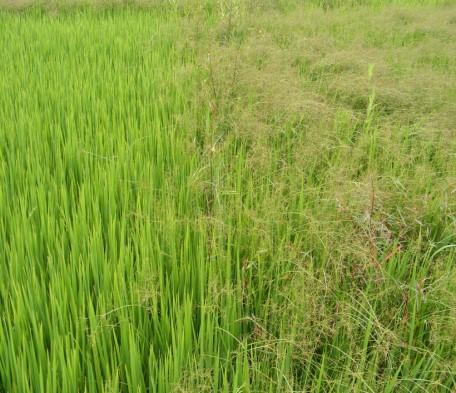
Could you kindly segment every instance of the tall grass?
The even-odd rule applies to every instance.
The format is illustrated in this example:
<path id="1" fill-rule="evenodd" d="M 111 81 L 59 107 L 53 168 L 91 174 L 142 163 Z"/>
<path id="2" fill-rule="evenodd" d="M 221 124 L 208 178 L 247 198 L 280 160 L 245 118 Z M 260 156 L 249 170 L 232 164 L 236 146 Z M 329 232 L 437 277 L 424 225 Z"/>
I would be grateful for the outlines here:
<path id="1" fill-rule="evenodd" d="M 184 151 L 188 130 L 179 117 L 193 116 L 189 101 L 192 94 L 192 70 L 186 75 L 186 64 L 192 62 L 191 55 L 177 51 L 174 41 L 180 33 L 175 17 L 167 12 L 150 14 L 125 9 L 121 11 L 81 12 L 53 17 L 33 11 L 22 16 L 3 14 L 0 32 L 2 52 L 1 141 L 1 176 L 2 310 L 0 362 L 2 389 L 9 392 L 47 391 L 51 392 L 110 391 L 169 391 L 198 347 L 212 349 L 215 333 L 200 339 L 201 331 L 219 328 L 235 332 L 235 301 L 227 299 L 226 309 L 233 308 L 219 324 L 213 314 L 203 314 L 207 288 L 205 284 L 214 269 L 208 264 L 207 235 L 204 223 L 198 221 L 203 202 L 199 194 L 192 192 L 192 185 L 198 170 L 196 159 Z M 229 335 L 214 348 L 214 356 L 227 355 L 232 346 Z"/>
<path id="2" fill-rule="evenodd" d="M 454 131 L 455 75 L 452 69 L 454 7 L 403 9 L 385 7 L 380 14 L 366 8 L 309 7 L 290 2 L 172 2 L 151 7 L 43 7 L 0 12 L 0 279 L 0 392 L 380 392 L 451 392 L 455 387 L 454 315 L 455 309 L 455 154 Z"/>

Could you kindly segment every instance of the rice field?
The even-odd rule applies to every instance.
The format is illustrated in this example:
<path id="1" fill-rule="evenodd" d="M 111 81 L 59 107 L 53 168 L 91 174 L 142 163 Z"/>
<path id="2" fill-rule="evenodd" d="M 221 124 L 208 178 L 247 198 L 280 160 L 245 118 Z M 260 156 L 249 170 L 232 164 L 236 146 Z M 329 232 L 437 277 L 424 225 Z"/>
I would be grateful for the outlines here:
<path id="1" fill-rule="evenodd" d="M 347 1 L 244 0 L 152 1 L 141 3 L 1 3 L 0 20 L 0 393 L 285 392 L 455 392 L 456 380 L 456 4 L 445 0 Z"/>

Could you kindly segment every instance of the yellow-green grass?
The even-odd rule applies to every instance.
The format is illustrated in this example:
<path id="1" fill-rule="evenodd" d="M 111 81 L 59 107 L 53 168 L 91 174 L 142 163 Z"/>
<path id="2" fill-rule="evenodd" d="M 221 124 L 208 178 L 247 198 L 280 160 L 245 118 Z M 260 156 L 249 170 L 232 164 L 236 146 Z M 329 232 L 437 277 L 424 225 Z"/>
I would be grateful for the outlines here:
<path id="1" fill-rule="evenodd" d="M 246 1 L 216 0 L 203 2 L 181 1 L 73 6 L 58 4 L 24 8 L 14 2 L 0 16 L 0 392 L 450 392 L 455 388 L 456 278 L 455 263 L 456 159 L 455 121 L 456 87 L 456 8 L 445 1 L 388 1 L 362 2 L 314 1 L 304 4 L 291 0 Z"/>

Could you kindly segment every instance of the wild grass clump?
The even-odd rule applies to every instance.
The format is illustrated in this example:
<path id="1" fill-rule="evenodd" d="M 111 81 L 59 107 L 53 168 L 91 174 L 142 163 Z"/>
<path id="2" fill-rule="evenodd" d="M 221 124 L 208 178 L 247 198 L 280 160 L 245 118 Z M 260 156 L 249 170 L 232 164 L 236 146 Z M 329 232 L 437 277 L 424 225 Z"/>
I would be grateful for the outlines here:
<path id="1" fill-rule="evenodd" d="M 265 390 L 274 379 L 277 391 L 396 391 L 403 390 L 450 391 L 454 383 L 453 367 L 454 353 L 448 343 L 438 347 L 428 338 L 450 328 L 452 303 L 442 299 L 441 290 L 451 282 L 451 267 L 445 274 L 439 269 L 454 258 L 455 233 L 453 192 L 455 167 L 449 157 L 454 156 L 454 79 L 441 54 L 452 51 L 451 9 L 386 7 L 379 12 L 366 8 L 331 11 L 296 6 L 292 12 L 271 8 L 258 14 L 240 16 L 234 26 L 222 19 L 212 35 L 207 44 L 205 91 L 204 100 L 209 100 L 217 146 L 215 160 L 221 167 L 214 189 L 220 196 L 219 220 L 226 219 L 228 199 L 223 197 L 223 190 L 233 188 L 227 175 L 235 166 L 246 189 L 240 210 L 249 218 L 236 225 L 255 246 L 246 258 L 254 266 L 268 265 L 275 273 L 264 283 L 264 273 L 251 270 L 257 285 L 262 282 L 269 296 L 264 306 L 253 308 L 254 318 L 260 329 L 250 337 L 252 355 L 261 366 L 251 378 Z M 435 60 L 424 65 L 423 53 L 432 53 Z M 439 327 L 432 321 L 439 314 L 447 315 Z M 239 216 L 239 207 L 228 210 Z M 266 370 L 278 370 L 273 378 Z M 244 169 L 239 169 L 239 155 Z M 261 257 L 253 252 L 262 249 Z"/>

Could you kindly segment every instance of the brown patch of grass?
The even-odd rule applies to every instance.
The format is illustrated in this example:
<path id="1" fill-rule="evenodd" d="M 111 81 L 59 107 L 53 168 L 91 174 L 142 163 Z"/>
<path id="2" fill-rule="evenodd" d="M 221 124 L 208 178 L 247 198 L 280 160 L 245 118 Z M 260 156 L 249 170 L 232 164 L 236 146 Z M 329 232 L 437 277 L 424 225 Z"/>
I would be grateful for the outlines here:
<path id="1" fill-rule="evenodd" d="M 333 12 L 296 6 L 291 13 L 272 7 L 252 15 L 246 10 L 228 23 L 222 20 L 199 50 L 209 55 L 203 60 L 207 76 L 202 91 L 202 101 L 209 101 L 213 129 L 206 137 L 205 145 L 215 138 L 220 165 L 227 173 L 236 166 L 236 152 L 241 145 L 246 154 L 243 178 L 254 189 L 255 201 L 236 208 L 250 217 L 241 233 L 254 238 L 256 232 L 270 233 L 272 223 L 291 232 L 290 247 L 274 263 L 292 266 L 290 278 L 279 283 L 280 300 L 264 306 L 263 312 L 270 316 L 266 327 L 271 337 L 290 337 L 301 361 L 339 337 L 351 338 L 354 359 L 361 358 L 360 337 L 363 333 L 352 323 L 363 314 L 353 301 L 360 293 L 378 298 L 386 311 L 376 316 L 377 345 L 385 361 L 391 348 L 406 345 L 406 324 L 407 316 L 403 284 L 411 273 L 407 270 L 398 280 L 390 279 L 387 266 L 415 248 L 420 253 L 449 237 L 451 217 L 455 215 L 456 205 L 451 199 L 455 167 L 447 158 L 455 156 L 456 77 L 452 65 L 456 49 L 451 19 L 456 9 L 390 7 L 379 10 L 364 8 Z M 218 188 L 231 188 L 221 177 Z"/>

